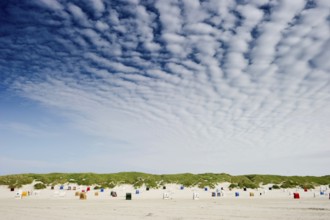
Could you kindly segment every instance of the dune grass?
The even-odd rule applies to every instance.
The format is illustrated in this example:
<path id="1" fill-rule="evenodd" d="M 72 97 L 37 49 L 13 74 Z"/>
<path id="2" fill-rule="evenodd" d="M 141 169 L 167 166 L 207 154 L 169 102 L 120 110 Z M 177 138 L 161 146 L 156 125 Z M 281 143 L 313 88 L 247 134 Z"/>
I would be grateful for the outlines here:
<path id="1" fill-rule="evenodd" d="M 95 185 L 101 188 L 112 188 L 118 185 L 127 184 L 133 185 L 136 189 L 144 185 L 150 188 L 159 188 L 166 184 L 173 183 L 180 184 L 186 187 L 193 187 L 191 186 L 202 188 L 207 187 L 214 188 L 217 184 L 225 182 L 231 182 L 230 188 L 257 188 L 263 185 L 270 184 L 276 185 L 276 188 L 289 188 L 296 187 L 307 188 L 309 189 L 319 185 L 330 185 L 330 175 L 320 177 L 310 176 L 290 176 L 268 175 L 242 175 L 234 176 L 223 173 L 217 174 L 213 173 L 195 174 L 188 173 L 159 175 L 136 172 L 121 172 L 119 173 L 106 174 L 86 173 L 68 173 L 30 174 L 21 174 L 0 176 L 0 185 L 6 185 L 10 188 L 19 188 L 26 184 L 31 184 L 34 180 L 48 186 L 53 186 L 59 184 L 74 183 L 80 185 Z"/>

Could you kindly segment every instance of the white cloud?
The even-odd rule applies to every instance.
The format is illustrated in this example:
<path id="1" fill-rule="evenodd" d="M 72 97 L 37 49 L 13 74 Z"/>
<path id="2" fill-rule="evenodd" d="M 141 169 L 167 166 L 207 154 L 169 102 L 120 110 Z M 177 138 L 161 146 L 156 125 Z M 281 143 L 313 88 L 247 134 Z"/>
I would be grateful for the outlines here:
<path id="1" fill-rule="evenodd" d="M 62 10 L 63 8 L 63 6 L 57 1 L 59 0 L 35 0 L 32 2 L 42 7 L 45 7 L 52 10 Z"/>
<path id="2" fill-rule="evenodd" d="M 137 69 L 133 68 L 134 67 L 127 66 L 121 63 L 114 62 L 98 55 L 93 53 L 86 53 L 84 56 L 85 58 L 94 62 L 99 65 L 114 69 L 115 71 L 124 72 L 137 72 Z"/>
<path id="3" fill-rule="evenodd" d="M 196 24 L 192 24 L 186 25 L 184 30 L 188 32 L 188 34 L 212 34 L 214 30 L 210 25 L 203 23 L 194 23 Z"/>
<path id="4" fill-rule="evenodd" d="M 89 27 L 90 25 L 90 23 L 87 16 L 83 11 L 81 8 L 76 5 L 72 3 L 69 3 L 68 5 L 68 9 L 72 15 L 74 20 L 80 25 L 84 26 L 85 27 Z"/>
<path id="5" fill-rule="evenodd" d="M 104 3 L 103 0 L 86 0 L 86 2 L 89 6 L 93 8 L 94 12 L 96 17 L 102 16 L 102 15 L 104 12 L 106 8 Z"/>
<path id="6" fill-rule="evenodd" d="M 238 6 L 237 10 L 241 13 L 244 18 L 244 29 L 249 29 L 246 31 L 250 31 L 251 29 L 252 28 L 260 22 L 263 16 L 263 14 L 262 10 L 258 9 L 255 7 L 251 5 L 246 5 L 242 6 Z"/>
<path id="7" fill-rule="evenodd" d="M 252 58 L 253 62 L 257 63 L 264 62 L 269 64 L 273 61 L 276 50 L 277 45 L 281 39 L 281 32 L 287 27 L 288 23 L 292 21 L 294 17 L 299 11 L 303 9 L 304 5 L 304 1 L 303 0 L 299 1 L 292 1 L 288 2 L 288 1 L 282 3 L 277 6 L 271 16 L 271 21 L 263 24 L 260 26 L 261 35 L 256 42 L 256 47 L 252 51 Z"/>
<path id="8" fill-rule="evenodd" d="M 169 32 L 172 33 L 178 33 L 181 31 L 182 27 L 181 14 L 181 10 L 179 6 L 177 4 L 178 2 L 171 0 L 167 1 L 156 1 L 155 5 L 158 10 L 160 14 L 160 20 L 163 26 L 163 33 Z"/>
<path id="9" fill-rule="evenodd" d="M 95 27 L 96 25 L 96 27 L 98 30 L 103 32 L 104 31 L 108 30 L 109 29 L 109 25 L 108 24 L 101 21 L 97 21 Z"/>
<path id="10" fill-rule="evenodd" d="M 40 59 L 33 63 L 33 77 L 24 76 L 16 77 L 11 87 L 21 95 L 56 110 L 69 121 L 74 128 L 92 136 L 101 137 L 110 143 L 114 140 L 123 141 L 143 159 L 134 158 L 129 167 L 138 162 L 143 171 L 150 166 L 160 169 L 159 161 L 163 161 L 162 166 L 167 166 L 175 172 L 180 171 L 170 162 L 176 161 L 183 171 L 223 171 L 221 167 L 237 167 L 227 171 L 238 173 L 243 172 L 237 164 L 237 156 L 244 165 L 244 172 L 266 173 L 270 170 L 286 174 L 286 166 L 292 165 L 287 156 L 299 152 L 303 155 L 313 154 L 312 145 L 320 153 L 327 149 L 329 125 L 329 67 L 330 36 L 327 3 L 319 1 L 315 8 L 305 9 L 305 1 L 276 1 L 256 0 L 246 4 L 239 4 L 234 1 L 178 1 L 156 1 L 153 9 L 146 7 L 145 2 L 133 1 L 125 9 L 98 1 L 93 3 L 93 10 L 100 18 L 92 22 L 82 8 L 70 3 L 68 9 L 77 24 L 64 32 L 75 39 L 46 33 L 48 38 L 60 43 L 61 47 L 56 48 L 49 46 L 50 51 L 59 50 L 63 56 L 54 55 L 53 60 L 45 62 L 41 52 L 33 55 Z M 269 3 L 272 10 L 268 12 L 259 7 Z M 266 159 L 272 164 L 268 167 L 260 166 Z M 126 156 L 125 150 L 118 147 L 119 155 Z M 318 165 L 314 163 L 310 170 L 318 171 Z M 162 157 L 170 157 L 172 161 L 164 162 Z M 37 43 L 44 44 L 43 39 L 35 39 Z M 198 167 L 195 163 L 202 164 L 205 168 Z M 298 165 L 292 170 L 299 171 Z M 19 62 L 11 64 L 21 66 Z M 158 172 L 167 172 L 164 168 Z"/>
<path id="11" fill-rule="evenodd" d="M 327 72 L 329 72 L 330 70 L 330 62 L 329 64 L 328 59 L 330 56 L 330 42 L 329 40 L 323 45 L 321 46 L 322 50 L 312 61 L 315 66 L 316 64 L 318 68 L 323 70 Z"/>
<path id="12" fill-rule="evenodd" d="M 44 130 L 43 126 L 37 125 L 32 126 L 32 125 L 24 123 L 16 122 L 9 122 L 11 123 L 3 124 L 0 127 L 0 129 L 5 130 L 9 130 L 16 134 L 22 135 L 24 136 L 36 138 L 41 137 L 46 137 L 57 136 L 57 134 L 56 133 L 48 132 Z"/>
<path id="13" fill-rule="evenodd" d="M 171 33 L 166 33 L 162 35 L 162 37 L 164 40 L 165 41 L 171 43 L 176 43 L 180 44 L 185 42 L 184 41 L 186 40 L 186 38 L 177 34 Z"/>

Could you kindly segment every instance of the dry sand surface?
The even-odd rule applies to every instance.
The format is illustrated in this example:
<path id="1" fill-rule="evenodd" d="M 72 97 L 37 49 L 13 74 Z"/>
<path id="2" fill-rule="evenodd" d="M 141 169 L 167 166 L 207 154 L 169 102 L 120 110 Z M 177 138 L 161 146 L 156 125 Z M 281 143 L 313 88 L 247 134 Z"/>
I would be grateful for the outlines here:
<path id="1" fill-rule="evenodd" d="M 11 192 L 5 187 L 0 187 L 0 220 L 17 220 L 48 219 L 52 220 L 59 219 L 102 219 L 194 219 L 269 219 L 308 220 L 319 219 L 330 220 L 330 202 L 328 194 L 321 196 L 318 190 L 306 192 L 299 189 L 300 199 L 293 199 L 292 195 L 289 195 L 289 191 L 278 190 L 266 191 L 262 190 L 254 191 L 255 197 L 249 197 L 249 191 L 236 190 L 232 191 L 225 189 L 225 197 L 211 197 L 211 191 L 206 192 L 201 189 L 188 189 L 180 190 L 179 186 L 171 185 L 165 190 L 140 190 L 140 194 L 136 195 L 135 190 L 128 186 L 122 186 L 114 189 L 118 194 L 117 198 L 110 197 L 110 189 L 96 196 L 94 190 L 87 193 L 87 200 L 80 200 L 75 195 L 75 191 L 63 190 L 41 190 L 37 196 L 33 194 L 22 199 L 14 199 L 16 192 Z M 125 196 L 126 192 L 132 192 L 132 200 L 125 200 Z M 193 192 L 198 192 L 200 200 L 193 200 L 192 197 Z M 162 199 L 164 192 L 168 192 L 171 198 L 167 200 Z M 22 190 L 31 190 L 32 186 L 25 186 Z M 235 191 L 240 193 L 239 197 L 234 196 Z M 64 192 L 59 196 L 60 192 Z"/>

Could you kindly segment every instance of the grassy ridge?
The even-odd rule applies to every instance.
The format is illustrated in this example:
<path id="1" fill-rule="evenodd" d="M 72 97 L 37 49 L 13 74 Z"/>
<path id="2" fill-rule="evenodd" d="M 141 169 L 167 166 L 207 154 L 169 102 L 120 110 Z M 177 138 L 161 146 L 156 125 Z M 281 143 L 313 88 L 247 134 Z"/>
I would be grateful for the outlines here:
<path id="1" fill-rule="evenodd" d="M 213 188 L 219 183 L 226 182 L 231 182 L 230 188 L 257 188 L 261 185 L 272 184 L 279 188 L 289 188 L 293 187 L 312 188 L 319 185 L 330 185 L 330 175 L 321 177 L 307 176 L 289 176 L 267 175 L 244 175 L 234 176 L 224 173 L 216 174 L 212 173 L 196 174 L 187 173 L 179 174 L 174 174 L 158 175 L 136 172 L 119 172 L 121 173 L 106 174 L 84 173 L 60 173 L 38 174 L 24 174 L 0 176 L 0 185 L 6 185 L 10 187 L 20 188 L 22 185 L 31 184 L 34 180 L 39 181 L 48 186 L 52 185 L 70 183 L 75 183 L 79 185 L 95 185 L 106 188 L 112 188 L 118 185 L 125 184 L 130 184 L 137 188 L 145 185 L 151 188 L 157 188 L 169 183 L 173 183 L 180 184 L 187 187 L 194 186 L 202 188 L 207 186 Z"/>

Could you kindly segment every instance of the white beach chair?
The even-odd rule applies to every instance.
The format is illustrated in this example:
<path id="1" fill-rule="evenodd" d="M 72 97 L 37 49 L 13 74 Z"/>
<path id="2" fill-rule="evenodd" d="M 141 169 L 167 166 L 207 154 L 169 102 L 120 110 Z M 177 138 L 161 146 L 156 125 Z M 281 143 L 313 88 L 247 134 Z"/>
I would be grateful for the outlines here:
<path id="1" fill-rule="evenodd" d="M 163 199 L 165 200 L 170 199 L 169 193 L 168 192 L 164 192 L 166 193 L 163 193 Z"/>
<path id="2" fill-rule="evenodd" d="M 193 200 L 199 200 L 199 194 L 195 192 L 193 194 Z"/>
<path id="3" fill-rule="evenodd" d="M 223 189 L 221 192 L 221 197 L 225 197 L 225 191 Z"/>
<path id="4" fill-rule="evenodd" d="M 16 193 L 14 198 L 17 199 L 21 199 L 22 197 L 22 191 L 20 190 L 17 192 Z"/>

